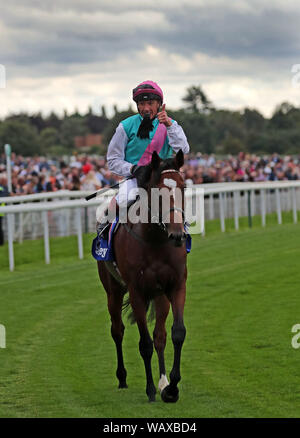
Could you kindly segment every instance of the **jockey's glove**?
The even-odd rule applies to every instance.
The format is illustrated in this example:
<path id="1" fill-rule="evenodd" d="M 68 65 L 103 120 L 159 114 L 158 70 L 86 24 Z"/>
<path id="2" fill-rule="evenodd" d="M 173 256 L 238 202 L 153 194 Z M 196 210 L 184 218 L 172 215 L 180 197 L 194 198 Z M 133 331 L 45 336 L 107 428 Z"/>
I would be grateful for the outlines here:
<path id="1" fill-rule="evenodd" d="M 136 173 L 138 173 L 139 166 L 137 165 L 133 165 L 131 168 L 130 172 L 133 177 L 135 177 Z"/>
<path id="2" fill-rule="evenodd" d="M 138 186 L 141 187 L 146 188 L 146 186 L 150 178 L 151 174 L 151 167 L 149 166 L 143 166 L 133 165 L 130 171 L 131 175 L 132 175 L 131 178 L 136 178 Z"/>

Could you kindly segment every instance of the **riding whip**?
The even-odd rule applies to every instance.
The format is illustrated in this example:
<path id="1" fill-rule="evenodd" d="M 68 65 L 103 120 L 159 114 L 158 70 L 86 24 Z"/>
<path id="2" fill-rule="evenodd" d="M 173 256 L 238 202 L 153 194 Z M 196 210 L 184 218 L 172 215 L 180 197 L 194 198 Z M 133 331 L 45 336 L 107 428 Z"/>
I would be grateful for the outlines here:
<path id="1" fill-rule="evenodd" d="M 89 195 L 86 197 L 85 198 L 86 201 L 90 201 L 89 200 L 94 198 L 95 197 L 99 194 L 103 194 L 109 190 L 117 187 L 124 182 L 128 180 L 133 178 L 135 176 L 131 175 L 130 176 L 119 182 L 109 187 L 102 189 L 99 190 L 94 193 Z"/>

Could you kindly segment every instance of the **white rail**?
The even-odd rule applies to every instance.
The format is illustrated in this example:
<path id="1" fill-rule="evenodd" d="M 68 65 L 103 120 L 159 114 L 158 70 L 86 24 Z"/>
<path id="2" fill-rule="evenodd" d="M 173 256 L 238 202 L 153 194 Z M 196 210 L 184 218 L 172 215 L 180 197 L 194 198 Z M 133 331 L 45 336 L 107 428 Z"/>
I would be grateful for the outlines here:
<path id="1" fill-rule="evenodd" d="M 7 205 L 13 204 L 26 203 L 40 201 L 47 201 L 59 199 L 74 199 L 78 198 L 82 199 L 91 194 L 91 191 L 79 191 L 59 190 L 59 191 L 34 194 L 26 195 L 18 195 L 7 197 L 2 197 L 0 202 L 4 202 Z M 108 190 L 104 195 L 110 196 L 115 192 L 112 190 Z"/>
<path id="2" fill-rule="evenodd" d="M 278 181 L 274 182 L 246 183 L 235 183 L 205 184 L 192 187 L 204 189 L 204 194 L 207 195 L 208 216 L 211 220 L 215 217 L 215 212 L 218 206 L 221 230 L 225 232 L 225 220 L 229 210 L 229 204 L 233 202 L 233 213 L 235 229 L 239 230 L 239 216 L 248 216 L 250 223 L 251 218 L 255 213 L 255 208 L 258 208 L 255 202 L 255 193 L 259 191 L 260 197 L 260 210 L 262 222 L 262 226 L 266 226 L 266 215 L 268 211 L 268 204 L 267 199 L 270 195 L 269 191 L 275 191 L 276 210 L 277 214 L 278 224 L 282 224 L 282 194 L 288 196 L 290 209 L 293 213 L 293 222 L 297 223 L 297 213 L 300 203 L 300 181 Z M 14 248 L 13 250 L 15 214 L 19 214 L 22 218 L 22 213 L 41 212 L 42 215 L 45 259 L 46 264 L 50 263 L 49 226 L 48 219 L 48 212 L 58 210 L 67 210 L 74 209 L 76 220 L 76 231 L 78 242 L 78 254 L 80 259 L 83 258 L 82 225 L 81 214 L 81 210 L 93 206 L 99 206 L 100 202 L 99 199 L 94 199 L 87 202 L 83 198 L 91 192 L 75 191 L 58 191 L 54 192 L 5 198 L 1 198 L 1 202 L 7 203 L 4 207 L 0 207 L 0 213 L 4 213 L 7 218 L 7 232 L 9 256 L 9 267 L 12 272 L 15 266 L 14 261 Z M 116 192 L 112 190 L 105 193 L 105 198 L 110 198 Z M 74 199 L 70 200 L 70 198 L 82 198 L 80 199 Z M 216 206 L 216 198 L 218 202 Z M 20 224 L 22 227 L 22 220 Z"/>

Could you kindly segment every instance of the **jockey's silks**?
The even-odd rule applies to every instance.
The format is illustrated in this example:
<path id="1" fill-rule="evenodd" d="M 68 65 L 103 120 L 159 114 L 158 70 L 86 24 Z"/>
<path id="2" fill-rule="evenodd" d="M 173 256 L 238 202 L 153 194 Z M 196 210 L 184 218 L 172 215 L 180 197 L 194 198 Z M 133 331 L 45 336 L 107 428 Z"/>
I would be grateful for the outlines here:
<path id="1" fill-rule="evenodd" d="M 160 123 L 159 124 L 153 137 L 152 140 L 148 145 L 146 149 L 140 159 L 138 163 L 138 166 L 144 166 L 150 163 L 152 159 L 152 155 L 155 150 L 159 155 L 165 143 L 167 136 L 167 129 L 165 125 Z"/>
<path id="2" fill-rule="evenodd" d="M 159 125 L 159 122 L 157 118 L 152 121 L 154 129 L 149 132 L 149 138 L 142 139 L 136 135 L 138 131 L 141 123 L 142 122 L 142 118 L 140 114 L 135 115 L 130 117 L 121 122 L 128 138 L 128 142 L 126 146 L 125 153 L 125 161 L 126 161 L 132 164 L 138 164 L 142 156 L 146 150 L 149 144 L 151 143 Z M 168 135 L 166 137 L 162 147 L 160 150 L 159 155 L 162 160 L 172 157 L 173 151 L 169 143 Z"/>

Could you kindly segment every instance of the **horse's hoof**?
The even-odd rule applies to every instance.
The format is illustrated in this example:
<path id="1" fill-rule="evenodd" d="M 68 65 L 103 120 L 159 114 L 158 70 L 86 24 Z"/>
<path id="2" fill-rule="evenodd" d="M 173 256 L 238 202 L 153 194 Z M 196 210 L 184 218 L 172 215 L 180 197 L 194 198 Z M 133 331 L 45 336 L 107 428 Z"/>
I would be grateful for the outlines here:
<path id="1" fill-rule="evenodd" d="M 161 397 L 164 402 L 167 403 L 174 403 L 178 401 L 179 397 L 179 391 L 177 387 L 173 388 L 170 388 L 170 385 L 169 385 L 165 387 L 161 393 Z"/>
<path id="2" fill-rule="evenodd" d="M 125 383 L 127 382 L 123 383 L 119 383 L 119 384 L 118 388 L 121 389 L 128 388 L 128 385 Z"/>
<path id="3" fill-rule="evenodd" d="M 154 395 L 148 396 L 149 402 L 155 402 L 156 400 L 155 393 Z"/>

